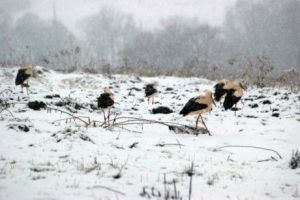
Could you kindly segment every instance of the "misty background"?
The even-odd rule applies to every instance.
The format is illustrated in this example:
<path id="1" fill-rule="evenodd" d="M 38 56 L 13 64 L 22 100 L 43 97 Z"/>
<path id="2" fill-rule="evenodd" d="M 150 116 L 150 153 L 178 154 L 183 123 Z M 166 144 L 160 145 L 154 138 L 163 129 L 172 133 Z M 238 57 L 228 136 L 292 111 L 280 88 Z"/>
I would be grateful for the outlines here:
<path id="1" fill-rule="evenodd" d="M 164 1 L 152 0 L 117 0 L 112 2 L 101 0 L 0 0 L 0 66 L 12 66 L 29 64 L 40 65 L 67 72 L 80 69 L 87 72 L 116 73 L 133 73 L 145 75 L 153 75 L 204 76 L 214 79 L 231 76 L 250 80 L 262 73 L 279 73 L 287 69 L 300 69 L 300 0 L 211 0 L 168 0 Z"/>

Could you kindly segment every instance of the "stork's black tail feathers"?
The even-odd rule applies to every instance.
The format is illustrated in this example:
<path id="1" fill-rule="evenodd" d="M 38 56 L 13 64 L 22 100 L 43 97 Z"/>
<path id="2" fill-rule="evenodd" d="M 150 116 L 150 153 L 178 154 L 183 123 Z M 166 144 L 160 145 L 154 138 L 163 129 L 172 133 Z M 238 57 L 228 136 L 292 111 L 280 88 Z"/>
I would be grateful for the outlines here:
<path id="1" fill-rule="evenodd" d="M 189 113 L 188 110 L 184 107 L 180 112 L 179 114 L 185 116 Z"/>
<path id="2" fill-rule="evenodd" d="M 156 93 L 157 93 L 157 89 L 155 89 L 153 84 L 148 84 L 147 86 L 146 84 L 145 93 L 145 97 L 148 97 Z"/>
<path id="3" fill-rule="evenodd" d="M 19 69 L 15 80 L 15 84 L 18 85 L 24 84 L 24 81 L 28 79 L 30 76 L 29 74 L 26 74 L 26 69 Z"/>
<path id="4" fill-rule="evenodd" d="M 114 104 L 114 100 L 111 98 L 110 94 L 104 93 L 100 95 L 100 98 L 99 96 L 97 100 L 98 106 L 98 108 L 106 109 L 106 108 L 110 107 Z"/>
<path id="5" fill-rule="evenodd" d="M 229 90 L 223 89 L 224 85 L 224 83 L 219 83 L 214 86 L 215 90 L 214 97 L 215 101 L 219 102 L 222 96 L 226 94 L 228 91 Z"/>
<path id="6" fill-rule="evenodd" d="M 191 112 L 198 111 L 202 110 L 203 109 L 207 108 L 207 105 L 205 104 L 203 104 L 196 102 L 195 101 L 196 98 L 191 98 L 185 105 L 182 110 L 181 110 L 179 114 L 183 115 L 184 116 L 185 116 L 191 113 Z"/>
<path id="7" fill-rule="evenodd" d="M 227 94 L 225 98 L 225 100 L 223 104 L 224 109 L 227 110 L 232 108 L 241 98 L 242 97 L 237 97 L 233 95 L 234 91 L 232 90 L 230 90 Z"/>

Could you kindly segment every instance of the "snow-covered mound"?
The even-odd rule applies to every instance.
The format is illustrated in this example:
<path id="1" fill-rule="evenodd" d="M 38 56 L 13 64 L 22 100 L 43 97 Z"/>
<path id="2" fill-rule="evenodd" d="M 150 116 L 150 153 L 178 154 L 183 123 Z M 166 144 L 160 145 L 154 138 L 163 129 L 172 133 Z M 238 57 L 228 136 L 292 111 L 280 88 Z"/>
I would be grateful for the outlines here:
<path id="1" fill-rule="evenodd" d="M 118 75 L 107 76 L 75 73 L 71 74 L 62 74 L 39 67 L 35 77 L 30 80 L 30 95 L 20 93 L 21 88 L 14 86 L 14 79 L 18 68 L 0 69 L 1 91 L 0 99 L 2 103 L 0 118 L 0 199 L 165 199 L 165 195 L 175 198 L 174 186 L 176 186 L 177 198 L 188 199 L 190 179 L 191 163 L 194 162 L 192 181 L 192 199 L 291 199 L 300 197 L 300 168 L 292 169 L 288 166 L 293 150 L 300 149 L 300 94 L 294 94 L 282 89 L 266 88 L 262 89 L 248 88 L 235 116 L 233 111 L 223 111 L 219 103 L 210 114 L 205 114 L 204 119 L 212 134 L 211 138 L 208 134 L 192 135 L 175 133 L 162 124 L 158 123 L 140 124 L 136 123 L 108 128 L 99 127 L 99 125 L 86 127 L 80 120 L 66 119 L 71 116 L 53 109 L 58 109 L 79 117 L 103 122 L 103 113 L 96 109 L 97 99 L 104 86 L 110 86 L 114 94 L 115 104 L 112 110 L 112 117 L 128 117 L 189 125 L 194 126 L 196 116 L 181 117 L 178 113 L 190 98 L 198 95 L 206 89 L 213 89 L 214 82 L 199 78 L 156 77 L 152 78 Z M 155 103 L 149 105 L 144 97 L 144 85 L 157 80 L 159 93 L 155 98 Z M 160 106 L 166 106 L 175 112 L 168 114 L 152 114 L 152 109 Z M 34 110 L 28 107 L 28 102 L 44 102 L 47 107 Z M 277 151 L 280 155 L 273 151 L 247 147 L 218 147 L 235 145 L 263 147 Z M 6 102 L 8 107 L 3 106 Z"/>

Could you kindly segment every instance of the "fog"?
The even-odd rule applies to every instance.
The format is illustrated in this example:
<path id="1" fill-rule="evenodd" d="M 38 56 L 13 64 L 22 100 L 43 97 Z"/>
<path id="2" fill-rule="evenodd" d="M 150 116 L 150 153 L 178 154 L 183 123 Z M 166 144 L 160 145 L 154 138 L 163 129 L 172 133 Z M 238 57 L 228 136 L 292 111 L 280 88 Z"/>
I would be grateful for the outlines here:
<path id="1" fill-rule="evenodd" d="M 169 17 L 175 15 L 179 15 L 198 18 L 202 22 L 207 22 L 214 25 L 221 25 L 224 19 L 226 10 L 230 5 L 231 7 L 236 0 L 200 0 L 202 1 L 194 0 L 163 0 L 165 1 L 157 0 L 115 0 L 113 1 L 101 0 L 31 0 L 31 4 L 32 6 L 31 11 L 38 14 L 41 18 L 49 18 L 53 17 L 53 4 L 56 8 L 57 17 L 69 27 L 75 31 L 77 27 L 76 26 L 77 21 L 92 14 L 96 14 L 103 6 L 113 8 L 120 11 L 131 14 L 135 19 L 137 24 L 146 29 L 151 29 L 159 25 L 160 19 Z"/>
<path id="2" fill-rule="evenodd" d="M 216 78 L 234 73 L 238 76 L 249 79 L 255 76 L 255 71 L 262 69 L 266 71 L 280 71 L 292 68 L 300 69 L 300 0 L 294 0 L 225 0 L 135 0 L 118 0 L 112 1 L 92 0 L 0 0 L 0 65 L 5 66 L 22 65 L 29 63 L 40 65 L 60 70 L 69 71 L 80 69 L 97 72 L 114 72 L 118 73 L 142 71 L 163 74 L 169 74 L 204 75 L 213 74 Z"/>

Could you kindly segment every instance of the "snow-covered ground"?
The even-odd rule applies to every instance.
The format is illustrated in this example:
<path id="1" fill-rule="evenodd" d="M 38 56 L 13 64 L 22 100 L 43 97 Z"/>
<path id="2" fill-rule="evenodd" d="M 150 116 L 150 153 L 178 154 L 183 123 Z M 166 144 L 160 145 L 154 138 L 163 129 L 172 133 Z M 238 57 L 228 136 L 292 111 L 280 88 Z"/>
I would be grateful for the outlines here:
<path id="1" fill-rule="evenodd" d="M 192 180 L 192 199 L 292 199 L 300 197 L 300 168 L 293 170 L 288 167 L 292 151 L 300 148 L 300 94 L 294 94 L 284 90 L 268 88 L 260 89 L 249 87 L 244 96 L 236 116 L 233 111 L 223 111 L 219 103 L 210 114 L 205 114 L 204 119 L 213 136 L 201 135 L 176 134 L 161 124 L 131 125 L 121 128 L 106 129 L 99 127 L 86 127 L 78 121 L 54 121 L 70 117 L 65 114 L 45 109 L 36 111 L 27 107 L 28 101 L 40 100 L 46 103 L 48 107 L 57 108 L 70 112 L 77 116 L 87 116 L 94 120 L 104 121 L 101 111 L 93 110 L 90 104 L 96 105 L 96 100 L 104 86 L 111 86 L 116 101 L 113 111 L 113 115 L 151 119 L 166 122 L 175 122 L 194 126 L 196 116 L 181 117 L 178 113 L 189 98 L 199 95 L 204 89 L 213 89 L 214 82 L 198 78 L 156 77 L 152 78 L 118 75 L 114 75 L 109 78 L 102 75 L 93 75 L 80 73 L 62 74 L 41 69 L 43 73 L 31 80 L 31 92 L 29 96 L 19 93 L 20 88 L 13 85 L 17 68 L 0 69 L 0 91 L 10 88 L 13 92 L 2 93 L 0 98 L 14 104 L 8 109 L 13 115 L 4 110 L 0 116 L 0 199 L 150 199 L 163 199 L 163 197 L 157 197 L 159 192 L 163 195 L 167 189 L 174 195 L 174 179 L 181 199 L 188 199 L 190 178 L 187 174 L 193 161 L 195 173 Z M 159 93 L 153 105 L 149 105 L 144 97 L 143 85 L 154 80 L 158 82 Z M 175 110 L 173 114 L 151 114 L 150 110 L 161 105 Z M 281 155 L 282 159 L 274 152 L 259 149 L 236 147 L 216 148 L 228 145 L 249 145 L 274 149 Z M 68 98 L 84 107 L 76 110 L 73 104 L 60 107 L 55 104 Z M 60 98 L 45 98 L 45 95 L 59 94 Z M 29 128 L 28 132 L 21 130 L 25 126 Z M 262 104 L 269 100 L 272 104 Z M 156 144 L 176 144 L 160 146 Z M 133 143 L 137 143 L 134 147 L 130 148 Z M 279 113 L 278 117 L 272 115 Z M 87 136 L 91 141 L 86 140 Z"/>

